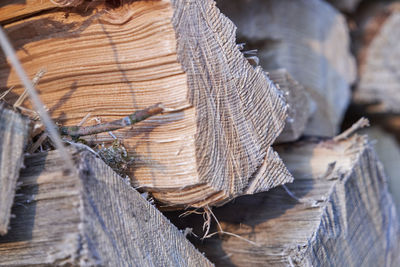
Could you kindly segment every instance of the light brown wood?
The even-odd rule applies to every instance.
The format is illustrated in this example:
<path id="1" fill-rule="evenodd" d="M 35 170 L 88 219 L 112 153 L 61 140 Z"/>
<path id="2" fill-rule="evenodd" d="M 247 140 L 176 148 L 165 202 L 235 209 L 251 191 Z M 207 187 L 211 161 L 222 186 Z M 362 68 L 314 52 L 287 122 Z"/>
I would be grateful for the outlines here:
<path id="1" fill-rule="evenodd" d="M 38 89 L 53 118 L 61 124 L 76 125 L 88 112 L 104 121 L 117 119 L 159 102 L 167 108 L 163 115 L 155 116 L 128 129 L 114 132 L 135 160 L 129 174 L 136 186 L 152 192 L 156 198 L 167 205 L 178 206 L 199 206 L 220 204 L 238 195 L 267 190 L 275 186 L 291 181 L 291 176 L 270 146 L 279 135 L 284 126 L 286 116 L 286 105 L 278 89 L 264 74 L 261 68 L 253 68 L 238 49 L 235 40 L 235 26 L 215 6 L 214 1 L 165 0 L 161 1 L 136 1 L 124 5 L 118 9 L 106 9 L 99 6 L 95 9 L 89 7 L 70 9 L 68 14 L 61 9 L 48 12 L 6 25 L 5 29 L 14 44 L 27 72 L 31 75 L 41 68 L 48 69 Z M 15 85 L 16 96 L 23 90 L 16 76 L 3 59 L 0 63 L 0 88 Z M 110 143 L 114 140 L 109 134 L 99 134 L 86 139 L 90 143 Z"/>
<path id="2" fill-rule="evenodd" d="M 268 75 L 273 82 L 282 90 L 285 95 L 286 101 L 288 105 L 288 115 L 284 129 L 277 139 L 275 143 L 280 143 L 294 141 L 298 139 L 302 135 L 309 120 L 315 110 L 315 102 L 311 98 L 304 87 L 291 77 L 291 75 L 284 69 L 279 69 L 275 70 L 269 70 Z"/>
<path id="3" fill-rule="evenodd" d="M 0 24 L 5 24 L 18 19 L 25 17 L 56 7 L 55 3 L 51 1 L 37 0 L 2 0 L 0 3 Z"/>
<path id="4" fill-rule="evenodd" d="M 297 1 L 285 0 L 241 0 L 237 1 L 219 0 L 218 5 L 223 13 L 227 15 L 238 27 L 238 38 L 240 42 L 246 43 L 245 49 L 258 49 L 258 56 L 260 60 L 260 65 L 265 69 L 285 68 L 293 78 L 306 88 L 317 105 L 317 109 L 305 130 L 305 134 L 320 136 L 332 136 L 337 133 L 343 116 L 350 99 L 350 84 L 355 80 L 356 72 L 354 59 L 349 50 L 349 34 L 345 18 L 337 11 L 324 1 L 316 0 L 301 0 Z"/>
<path id="5" fill-rule="evenodd" d="M 11 209 L 14 199 L 18 176 L 20 170 L 23 165 L 24 150 L 27 143 L 29 127 L 29 120 L 16 112 L 7 107 L 7 106 L 4 102 L 0 100 L 0 235 L 3 235 L 7 233 L 11 214 Z"/>
<path id="6" fill-rule="evenodd" d="M 339 142 L 312 140 L 276 147 L 295 179 L 294 183 L 287 186 L 288 193 L 281 187 L 265 193 L 241 197 L 223 207 L 212 209 L 224 231 L 241 237 L 225 234 L 220 237 L 216 236 L 196 244 L 205 255 L 218 266 L 391 266 L 398 266 L 400 261 L 399 251 L 400 237 L 400 227 L 394 204 L 388 190 L 386 178 L 382 166 L 378 161 L 375 153 L 365 137 L 355 136 Z M 192 216 L 184 225 L 198 229 L 195 225 L 199 226 L 201 218 Z"/>
<path id="7" fill-rule="evenodd" d="M 400 77 L 400 49 L 398 42 L 400 35 L 400 3 L 396 2 L 390 4 L 383 2 L 375 2 L 368 5 L 364 5 L 358 16 L 358 30 L 356 34 L 356 42 L 359 70 L 359 82 L 355 92 L 354 99 L 357 103 L 370 105 L 367 111 L 375 113 L 389 112 L 400 113 L 400 85 L 399 81 Z"/>
<path id="8" fill-rule="evenodd" d="M 0 238 L 0 266 L 6 266 L 132 266 L 212 266 L 212 264 L 187 241 L 182 233 L 165 218 L 161 213 L 110 168 L 88 151 L 74 152 L 77 169 L 67 174 L 63 172 L 63 162 L 56 150 L 45 154 L 35 154 L 26 158 L 26 168 L 21 173 L 20 179 L 21 185 L 13 210 L 15 217 L 11 222 L 11 229 L 8 234 Z"/>

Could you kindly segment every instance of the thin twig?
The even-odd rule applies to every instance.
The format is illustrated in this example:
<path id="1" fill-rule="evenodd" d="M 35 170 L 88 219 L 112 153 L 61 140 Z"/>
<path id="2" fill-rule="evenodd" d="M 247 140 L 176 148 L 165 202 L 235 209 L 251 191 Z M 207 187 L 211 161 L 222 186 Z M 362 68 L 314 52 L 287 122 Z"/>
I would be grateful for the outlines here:
<path id="1" fill-rule="evenodd" d="M 13 86 L 11 87 L 6 91 L 0 95 L 0 100 L 1 100 L 15 87 Z"/>
<path id="2" fill-rule="evenodd" d="M 28 153 L 33 153 L 41 146 L 48 136 L 46 132 L 44 132 L 38 139 L 31 147 L 31 148 L 28 149 Z"/>
<path id="3" fill-rule="evenodd" d="M 89 113 L 86 115 L 85 116 L 78 124 L 78 126 L 82 126 L 85 122 L 86 124 L 86 122 L 91 115 L 91 113 Z"/>
<path id="4" fill-rule="evenodd" d="M 134 124 L 138 122 L 142 121 L 152 116 L 159 114 L 164 110 L 162 105 L 160 103 L 155 105 L 154 105 L 143 110 L 139 110 L 132 114 L 121 119 L 110 122 L 104 123 L 99 124 L 91 126 L 63 126 L 59 127 L 59 130 L 62 135 L 67 135 L 73 138 L 79 138 L 79 137 L 117 130 Z"/>
<path id="5" fill-rule="evenodd" d="M 362 117 L 348 129 L 346 130 L 342 133 L 333 138 L 333 141 L 337 142 L 338 141 L 347 139 L 350 136 L 356 131 L 365 127 L 367 127 L 371 124 L 369 124 L 369 120 L 366 118 Z"/>
<path id="6" fill-rule="evenodd" d="M 287 186 L 283 184 L 282 186 L 288 195 L 295 200 L 300 203 L 301 203 L 301 201 L 297 196 L 296 197 L 294 193 L 289 190 Z"/>
<path id="7" fill-rule="evenodd" d="M 242 240 L 249 243 L 250 244 L 256 246 L 260 246 L 257 243 L 247 239 L 234 233 L 224 231 L 222 228 L 222 227 L 215 215 L 212 211 L 207 205 L 204 209 L 205 212 L 210 219 L 209 224 L 211 224 L 211 217 L 213 217 L 217 224 L 219 230 L 216 232 L 203 236 L 203 238 L 201 239 L 208 238 L 209 238 L 217 234 L 223 234 L 232 236 Z M 209 226 L 207 230 L 209 230 L 210 226 Z"/>
<path id="8" fill-rule="evenodd" d="M 70 155 L 64 146 L 56 128 L 50 117 L 46 111 L 43 104 L 40 99 L 38 94 L 24 70 L 19 60 L 16 55 L 15 51 L 11 45 L 2 27 L 0 27 L 0 44 L 5 54 L 9 59 L 11 64 L 14 68 L 16 72 L 27 91 L 29 95 L 33 105 L 35 109 L 38 113 L 44 125 L 45 125 L 50 137 L 58 150 L 61 156 L 64 160 L 66 164 L 67 169 L 74 170 L 74 165 Z"/>
<path id="9" fill-rule="evenodd" d="M 35 75 L 33 79 L 32 78 L 32 83 L 33 87 L 36 87 L 38 85 L 39 81 L 43 76 L 46 72 L 44 69 L 40 69 Z M 23 93 L 22 93 L 14 104 L 13 106 L 14 108 L 18 108 L 22 105 L 25 100 L 27 96 L 27 89 L 26 87 Z"/>

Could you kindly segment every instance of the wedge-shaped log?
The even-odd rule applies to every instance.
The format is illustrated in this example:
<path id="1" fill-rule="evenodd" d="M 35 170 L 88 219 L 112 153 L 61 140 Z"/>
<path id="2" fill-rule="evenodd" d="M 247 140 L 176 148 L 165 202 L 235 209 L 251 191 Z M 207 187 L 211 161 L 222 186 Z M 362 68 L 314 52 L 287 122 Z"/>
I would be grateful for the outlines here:
<path id="1" fill-rule="evenodd" d="M 153 192 L 155 197 L 168 205 L 199 206 L 219 204 L 240 194 L 267 190 L 292 179 L 279 158 L 270 146 L 283 129 L 286 116 L 286 106 L 278 89 L 264 74 L 261 68 L 252 68 L 238 48 L 235 41 L 235 25 L 219 12 L 212 0 L 202 1 L 175 0 L 171 1 L 135 1 L 117 9 L 93 8 L 94 2 L 85 7 L 71 9 L 55 9 L 6 25 L 6 31 L 18 50 L 18 54 L 31 76 L 39 69 L 45 67 L 47 72 L 38 89 L 53 118 L 63 125 L 76 125 L 88 113 L 105 121 L 117 119 L 159 102 L 164 103 L 165 113 L 138 124 L 134 128 L 117 131 L 115 135 L 122 141 L 135 161 L 129 173 L 136 185 Z M 15 91 L 18 95 L 22 90 L 14 72 L 9 73 L 9 68 L 3 60 L 0 64 L 0 83 L 3 87 L 15 85 Z M 113 141 L 109 134 L 100 134 L 87 140 L 98 143 Z"/>
<path id="2" fill-rule="evenodd" d="M 302 85 L 292 78 L 290 74 L 284 69 L 276 69 L 268 72 L 268 75 L 273 82 L 284 92 L 288 106 L 288 115 L 284 129 L 276 141 L 282 143 L 296 140 L 302 135 L 309 120 L 315 110 L 315 103 Z"/>
<path id="3" fill-rule="evenodd" d="M 356 102 L 362 104 L 370 104 L 369 111 L 378 113 L 385 112 L 389 112 L 400 113 L 400 85 L 399 81 L 400 77 L 400 47 L 398 43 L 400 36 L 400 3 L 396 2 L 389 4 L 385 2 L 375 2 L 363 6 L 358 15 L 358 30 L 356 34 L 356 42 L 359 70 L 359 81 L 354 96 Z"/>
<path id="4" fill-rule="evenodd" d="M 86 151 L 73 154 L 78 168 L 68 174 L 63 172 L 63 163 L 57 151 L 46 154 L 35 154 L 26 158 L 26 168 L 21 173 L 20 179 L 21 185 L 13 210 L 15 218 L 11 220 L 11 229 L 8 234 L 0 238 L 0 265 L 5 266 L 59 265 L 78 266 L 128 266 L 133 264 L 137 266 L 213 266 L 210 262 L 193 247 L 178 230 L 160 212 L 101 160 Z"/>
<path id="5" fill-rule="evenodd" d="M 11 209 L 14 199 L 18 176 L 20 170 L 23 165 L 24 149 L 27 143 L 29 128 L 29 120 L 16 112 L 8 108 L 5 103 L 0 100 L 0 235 L 3 235 L 7 233 L 11 213 Z"/>
<path id="6" fill-rule="evenodd" d="M 219 0 L 218 5 L 222 12 L 228 16 L 238 27 L 238 39 L 246 44 L 247 49 L 257 49 L 261 66 L 266 69 L 286 68 L 290 75 L 307 89 L 317 105 L 317 109 L 305 130 L 307 135 L 332 136 L 338 131 L 342 117 L 348 105 L 350 98 L 350 85 L 355 79 L 355 62 L 349 51 L 349 35 L 347 25 L 344 17 L 328 4 L 320 0 L 302 0 L 298 1 L 284 0 L 241 0 L 237 1 Z"/>
<path id="7" fill-rule="evenodd" d="M 288 186 L 288 193 L 282 188 L 277 188 L 267 193 L 241 197 L 223 207 L 213 210 L 224 231 L 238 235 L 244 239 L 225 234 L 221 239 L 214 237 L 197 246 L 218 266 L 361 266 L 365 265 L 378 266 L 399 266 L 400 227 L 395 208 L 388 190 L 385 176 L 381 165 L 378 161 L 374 152 L 365 137 L 355 136 L 350 139 L 338 142 L 330 141 L 313 141 L 301 142 L 277 148 L 284 161 L 295 178 L 295 182 Z M 186 223 L 188 227 L 193 227 L 191 223 Z"/>

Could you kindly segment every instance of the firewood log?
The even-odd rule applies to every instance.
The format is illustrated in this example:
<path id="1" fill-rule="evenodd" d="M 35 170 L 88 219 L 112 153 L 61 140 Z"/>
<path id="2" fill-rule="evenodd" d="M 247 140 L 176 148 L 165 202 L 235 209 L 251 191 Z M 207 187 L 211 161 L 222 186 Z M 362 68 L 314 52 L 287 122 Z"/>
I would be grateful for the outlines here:
<path id="1" fill-rule="evenodd" d="M 295 80 L 291 76 L 285 69 L 269 70 L 268 74 L 271 80 L 284 92 L 288 106 L 288 115 L 284 129 L 277 139 L 275 143 L 280 143 L 294 141 L 298 139 L 302 135 L 309 120 L 315 110 L 315 103 L 302 85 Z"/>
<path id="2" fill-rule="evenodd" d="M 25 157 L 26 168 L 21 173 L 20 178 L 21 186 L 13 208 L 15 218 L 11 220 L 11 228 L 7 235 L 0 237 L 0 266 L 153 266 L 212 266 L 212 264 L 187 241 L 182 233 L 165 218 L 160 212 L 102 161 L 87 151 L 74 152 L 77 170 L 64 173 L 62 160 L 56 150 L 48 153 L 39 153 Z"/>
<path id="3" fill-rule="evenodd" d="M 287 186 L 287 191 L 280 187 L 267 192 L 251 196 L 243 196 L 222 207 L 213 210 L 225 234 L 217 235 L 196 244 L 207 257 L 218 266 L 396 266 L 400 264 L 399 246 L 400 242 L 400 225 L 392 199 L 388 191 L 386 178 L 382 166 L 378 161 L 375 153 L 365 137 L 356 135 L 346 140 L 338 141 L 328 140 L 324 141 L 312 140 L 281 146 L 277 148 L 283 160 L 295 177 L 294 183 Z M 185 227 L 192 227 L 197 234 L 201 219 L 192 215 L 185 223 Z M 210 233 L 219 229 L 215 227 Z"/>
<path id="4" fill-rule="evenodd" d="M 17 185 L 17 181 L 21 167 L 23 166 L 23 152 L 28 140 L 29 120 L 16 112 L 6 107 L 6 104 L 0 100 L 0 235 L 3 235 L 7 233 L 11 213 L 11 209 L 13 202 Z"/>
<path id="5" fill-rule="evenodd" d="M 327 3 L 319 0 L 301 0 L 297 1 L 283 0 L 241 0 L 237 1 L 219 0 L 218 5 L 222 12 L 228 16 L 238 27 L 238 37 L 240 41 L 246 43 L 245 49 L 257 49 L 261 66 L 265 69 L 285 68 L 291 76 L 307 89 L 317 105 L 317 108 L 303 134 L 322 136 L 332 136 L 338 132 L 341 121 L 350 99 L 350 85 L 355 79 L 356 73 L 354 59 L 349 50 L 349 37 L 348 28 L 344 17 Z"/>
<path id="6" fill-rule="evenodd" d="M 384 2 L 375 2 L 364 6 L 359 13 L 357 18 L 358 28 L 355 34 L 356 47 L 359 71 L 359 81 L 356 88 L 354 99 L 356 103 L 369 105 L 368 111 L 374 113 L 400 113 L 400 85 L 399 81 L 400 77 L 400 46 L 397 44 L 400 37 L 400 3 L 396 2 L 391 4 Z"/>
<path id="7" fill-rule="evenodd" d="M 389 189 L 393 197 L 397 210 L 400 210 L 400 178 L 399 180 L 400 166 L 399 164 L 400 160 L 400 146 L 393 135 L 386 131 L 380 126 L 374 126 L 362 130 L 362 134 L 367 134 L 370 140 L 373 140 L 375 150 L 387 176 Z"/>
<path id="8" fill-rule="evenodd" d="M 31 76 L 41 68 L 48 70 L 38 87 L 42 99 L 57 122 L 64 125 L 76 125 L 90 112 L 92 116 L 108 122 L 160 102 L 165 106 L 164 114 L 153 117 L 128 129 L 120 130 L 114 133 L 124 144 L 134 161 L 128 173 L 136 186 L 152 192 L 156 198 L 167 205 L 176 206 L 194 206 L 217 205 L 239 195 L 264 191 L 293 179 L 271 146 L 283 129 L 287 113 L 283 96 L 261 68 L 252 68 L 235 43 L 235 25 L 218 11 L 213 0 L 202 1 L 175 0 L 171 1 L 135 1 L 116 8 L 99 5 L 94 2 L 85 2 L 84 6 L 51 9 L 5 25 L 6 30 L 15 47 L 27 71 Z M 4 59 L 0 59 L 0 88 L 15 86 L 15 96 L 23 90 L 15 74 L 9 67 Z M 95 135 L 85 140 L 91 144 L 111 143 L 114 139 L 106 133 Z"/>

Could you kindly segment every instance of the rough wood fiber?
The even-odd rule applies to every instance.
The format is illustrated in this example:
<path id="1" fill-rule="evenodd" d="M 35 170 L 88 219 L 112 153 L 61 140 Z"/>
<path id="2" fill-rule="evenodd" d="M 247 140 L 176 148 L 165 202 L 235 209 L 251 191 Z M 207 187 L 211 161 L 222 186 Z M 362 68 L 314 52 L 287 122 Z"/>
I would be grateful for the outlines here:
<path id="1" fill-rule="evenodd" d="M 400 145 L 396 140 L 394 136 L 387 132 L 382 128 L 378 126 L 374 126 L 362 130 L 362 134 L 363 133 L 368 135 L 369 139 L 374 141 L 374 147 L 379 159 L 382 163 L 384 169 L 388 179 L 388 185 L 397 209 L 398 211 L 400 208 L 400 178 L 399 180 L 400 166 L 399 164 L 400 160 Z"/>
<path id="2" fill-rule="evenodd" d="M 310 141 L 279 147 L 277 149 L 295 178 L 295 182 L 287 187 L 294 196 L 293 198 L 281 188 L 252 196 L 244 196 L 222 207 L 213 210 L 224 231 L 233 233 L 257 244 L 255 245 L 233 236 L 225 235 L 221 238 L 211 238 L 197 245 L 216 266 L 388 266 L 399 266 L 400 227 L 395 208 L 388 190 L 382 167 L 378 161 L 374 152 L 364 137 L 355 136 L 347 140 L 336 143 L 332 141 Z M 193 227 L 188 222 L 187 227 Z"/>
<path id="3" fill-rule="evenodd" d="M 355 62 L 349 51 L 349 37 L 347 25 L 344 17 L 327 3 L 319 0 L 302 0 L 298 1 L 284 0 L 241 0 L 237 1 L 219 0 L 218 5 L 222 12 L 228 16 L 238 27 L 238 37 L 241 42 L 245 42 L 247 49 L 258 49 L 258 55 L 261 66 L 265 69 L 285 68 L 294 78 L 307 89 L 317 105 L 317 109 L 306 129 L 306 134 L 321 136 L 332 136 L 337 133 L 341 120 L 350 98 L 350 85 L 355 79 Z"/>
<path id="4" fill-rule="evenodd" d="M 213 266 L 185 238 L 161 213 L 102 161 L 86 151 L 74 155 L 79 170 L 66 175 L 62 170 L 62 162 L 56 150 L 47 154 L 38 154 L 26 157 L 26 167 L 21 173 L 20 179 L 21 185 L 13 210 L 16 218 L 11 221 L 11 229 L 7 235 L 0 238 L 0 266 L 30 266 L 34 265 L 49 266 L 203 266 Z"/>
<path id="5" fill-rule="evenodd" d="M 359 69 L 359 81 L 355 93 L 354 98 L 357 103 L 366 104 L 371 104 L 369 112 L 389 112 L 400 113 L 400 48 L 399 44 L 400 34 L 400 3 L 396 2 L 391 4 L 377 2 L 369 5 L 365 5 L 360 12 L 358 20 L 359 29 L 356 35 L 357 52 Z"/>
<path id="6" fill-rule="evenodd" d="M 276 141 L 276 143 L 280 143 L 294 141 L 298 139 L 302 135 L 309 120 L 315 110 L 315 104 L 307 92 L 305 88 L 292 78 L 290 74 L 284 69 L 276 69 L 268 72 L 268 75 L 273 82 L 285 93 L 286 101 L 289 106 L 288 109 L 288 115 L 284 129 Z"/>
<path id="7" fill-rule="evenodd" d="M 23 164 L 23 154 L 26 143 L 27 143 L 29 127 L 29 120 L 21 115 L 7 108 L 5 104 L 0 99 L 0 235 L 7 234 L 10 217 L 11 208 L 13 203 L 19 172 Z"/>
<path id="8" fill-rule="evenodd" d="M 264 74 L 261 68 L 253 68 L 238 49 L 235 40 L 235 26 L 215 6 L 214 0 L 135 1 L 116 9 L 104 9 L 99 5 L 95 11 L 89 7 L 72 10 L 67 14 L 61 9 L 55 9 L 6 25 L 6 30 L 27 70 L 31 75 L 44 66 L 47 70 L 46 76 L 41 79 L 39 91 L 53 118 L 62 124 L 75 125 L 89 112 L 105 121 L 117 119 L 159 102 L 164 104 L 166 111 L 163 115 L 153 117 L 131 129 L 118 130 L 115 134 L 124 144 L 135 161 L 129 172 L 135 185 L 154 192 L 154 196 L 167 205 L 198 206 L 219 204 L 241 194 L 268 190 L 272 187 L 291 181 L 292 178 L 270 146 L 282 131 L 286 116 L 286 106 L 277 88 Z M 4 62 L 0 60 L 0 88 L 15 85 L 15 94 L 20 94 L 22 89 L 16 76 Z M 87 139 L 93 143 L 112 142 L 112 137 L 107 134 L 99 134 Z"/>

